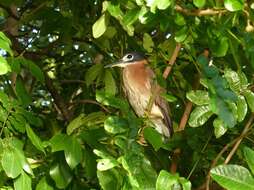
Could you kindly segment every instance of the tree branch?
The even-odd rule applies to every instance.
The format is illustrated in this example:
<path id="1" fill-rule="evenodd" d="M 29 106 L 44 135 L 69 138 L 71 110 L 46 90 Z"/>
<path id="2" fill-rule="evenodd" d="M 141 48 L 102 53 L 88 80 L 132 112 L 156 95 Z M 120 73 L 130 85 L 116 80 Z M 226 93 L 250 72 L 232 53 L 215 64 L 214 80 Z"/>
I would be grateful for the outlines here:
<path id="1" fill-rule="evenodd" d="M 193 16 L 207 16 L 212 15 L 223 14 L 227 12 L 229 12 L 225 9 L 208 9 L 196 10 L 190 11 L 189 9 L 185 9 L 180 6 L 181 5 L 176 5 L 175 8 L 176 11 L 182 13 L 186 15 Z"/>

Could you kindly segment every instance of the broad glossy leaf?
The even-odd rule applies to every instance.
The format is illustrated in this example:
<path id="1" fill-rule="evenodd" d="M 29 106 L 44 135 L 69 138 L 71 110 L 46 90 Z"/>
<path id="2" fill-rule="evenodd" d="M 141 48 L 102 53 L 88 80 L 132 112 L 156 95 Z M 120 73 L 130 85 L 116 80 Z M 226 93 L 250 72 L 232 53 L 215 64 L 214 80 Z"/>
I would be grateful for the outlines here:
<path id="1" fill-rule="evenodd" d="M 248 147 L 244 147 L 243 151 L 245 159 L 252 173 L 253 175 L 254 173 L 254 150 Z"/>
<path id="2" fill-rule="evenodd" d="M 123 178 L 118 170 L 113 168 L 113 169 L 105 171 L 101 171 L 97 170 L 97 176 L 99 180 L 99 183 L 103 190 L 117 190 L 122 188 Z"/>
<path id="3" fill-rule="evenodd" d="M 161 190 L 172 189 L 173 185 L 178 183 L 178 176 L 176 175 L 174 175 L 164 170 L 161 170 L 157 179 L 156 184 L 156 190 Z"/>
<path id="4" fill-rule="evenodd" d="M 13 53 L 10 47 L 11 46 L 11 42 L 8 38 L 4 33 L 0 31 L 0 49 L 2 49 L 9 53 L 12 57 L 13 55 Z"/>
<path id="5" fill-rule="evenodd" d="M 240 84 L 240 79 L 237 72 L 234 71 L 230 69 L 226 69 L 224 72 L 224 75 L 230 87 L 234 92 L 239 93 L 240 93 L 240 92 L 242 89 L 241 82 Z"/>
<path id="6" fill-rule="evenodd" d="M 189 91 L 186 95 L 187 98 L 192 102 L 197 105 L 208 105 L 210 101 L 210 99 L 207 91 L 199 90 L 193 91 L 195 90 L 190 90 L 192 91 Z"/>
<path id="7" fill-rule="evenodd" d="M 42 177 L 38 184 L 36 186 L 36 190 L 53 190 L 53 186 L 52 188 L 47 182 L 46 177 Z"/>
<path id="8" fill-rule="evenodd" d="M 123 133 L 127 131 L 128 129 L 128 125 L 127 121 L 123 119 L 118 117 L 119 116 L 112 116 L 110 117 L 109 117 L 105 120 L 104 125 L 105 130 L 110 133 L 113 134 Z"/>
<path id="9" fill-rule="evenodd" d="M 180 184 L 181 183 L 183 190 L 191 190 L 191 182 L 188 180 L 182 177 L 180 177 L 179 180 Z"/>
<path id="10" fill-rule="evenodd" d="M 37 136 L 29 125 L 29 124 L 24 125 L 26 126 L 26 132 L 28 137 L 32 143 L 37 149 L 41 151 L 45 154 L 45 151 L 43 147 L 41 139 Z"/>
<path id="11" fill-rule="evenodd" d="M 1 55 L 0 57 L 0 75 L 3 75 L 11 71 L 11 67 L 10 66 L 6 60 L 7 59 L 4 59 Z"/>
<path id="12" fill-rule="evenodd" d="M 211 177 L 219 184 L 223 187 L 229 190 L 250 190 L 254 189 L 254 179 L 251 175 L 249 171 L 245 168 L 241 166 L 237 165 L 219 165 L 211 170 Z"/>
<path id="13" fill-rule="evenodd" d="M 185 27 L 183 27 L 183 28 L 177 31 L 174 38 L 176 42 L 182 43 L 180 42 L 182 42 L 187 38 L 188 32 L 187 28 Z"/>
<path id="14" fill-rule="evenodd" d="M 110 169 L 120 164 L 116 161 L 118 160 L 107 158 L 103 158 L 105 159 L 99 159 L 97 165 L 97 169 L 100 171 L 105 171 Z"/>
<path id="15" fill-rule="evenodd" d="M 82 149 L 80 143 L 76 138 L 72 136 L 72 137 L 69 138 L 68 143 L 65 144 L 65 147 L 64 151 L 66 162 L 67 162 L 71 169 L 73 169 L 81 162 L 82 158 Z"/>
<path id="16" fill-rule="evenodd" d="M 232 11 L 238 11 L 243 9 L 244 7 L 244 0 L 224 0 L 224 5 L 227 10 Z"/>
<path id="17" fill-rule="evenodd" d="M 19 175 L 20 175 L 23 169 L 21 162 L 18 161 L 16 156 L 16 152 L 15 152 L 14 148 L 5 148 L 1 157 L 1 164 L 3 169 L 7 176 L 11 178 L 15 178 Z"/>
<path id="18" fill-rule="evenodd" d="M 227 130 L 227 128 L 225 124 L 221 119 L 217 118 L 213 121 L 214 131 L 215 137 L 218 138 L 225 134 Z"/>
<path id="19" fill-rule="evenodd" d="M 191 114 L 188 122 L 191 127 L 198 127 L 202 125 L 212 116 L 213 112 L 211 111 L 209 106 L 207 105 L 203 106 L 198 106 L 193 110 Z"/>
<path id="20" fill-rule="evenodd" d="M 146 32 L 143 36 L 143 45 L 144 49 L 148 52 L 152 52 L 153 51 L 154 43 L 151 36 L 147 33 Z"/>
<path id="21" fill-rule="evenodd" d="M 94 64 L 93 66 L 88 69 L 85 75 L 85 79 L 87 87 L 88 86 L 90 86 L 95 79 L 99 76 L 103 69 L 103 65 L 101 64 Z"/>
<path id="22" fill-rule="evenodd" d="M 130 151 L 120 159 L 123 167 L 128 173 L 128 179 L 130 180 L 130 184 L 135 188 L 144 189 L 154 189 L 156 181 L 157 175 L 155 171 L 151 165 L 150 161 L 141 154 L 133 150 L 134 151 Z"/>
<path id="23" fill-rule="evenodd" d="M 206 1 L 207 0 L 193 0 L 194 5 L 199 8 L 201 8 L 205 5 Z"/>
<path id="24" fill-rule="evenodd" d="M 247 113 L 248 109 L 248 107 L 245 99 L 244 96 L 240 95 L 238 97 L 237 103 L 236 101 L 237 107 L 237 113 L 238 117 L 237 118 L 238 122 L 239 122 L 243 121 Z"/>
<path id="25" fill-rule="evenodd" d="M 17 165 L 18 163 L 19 162 L 23 169 L 25 171 L 29 174 L 34 175 L 32 170 L 23 151 L 23 150 L 15 148 L 14 147 L 14 151 L 16 162 Z"/>
<path id="26" fill-rule="evenodd" d="M 116 89 L 117 90 L 116 84 L 111 72 L 109 71 L 111 70 L 106 70 L 105 73 L 105 79 L 104 77 L 105 85 L 105 90 L 106 94 L 113 95 L 117 94 L 116 93 Z"/>
<path id="27" fill-rule="evenodd" d="M 56 135 L 52 137 L 49 141 L 51 145 L 52 151 L 53 152 L 65 150 L 66 146 L 68 145 L 70 141 L 68 140 L 70 139 L 69 136 L 68 136 L 64 134 L 56 134 Z"/>
<path id="28" fill-rule="evenodd" d="M 17 190 L 32 190 L 32 181 L 30 176 L 28 175 L 23 171 L 20 176 L 16 179 L 15 178 L 14 185 L 14 189 Z"/>
<path id="29" fill-rule="evenodd" d="M 83 119 L 85 118 L 85 114 L 81 113 L 80 115 L 71 121 L 68 125 L 66 131 L 67 129 L 67 134 L 69 135 L 73 133 L 73 131 L 77 129 L 83 125 Z"/>
<path id="30" fill-rule="evenodd" d="M 106 22 L 106 15 L 104 14 L 102 15 L 101 16 L 94 24 L 93 23 L 92 30 L 93 36 L 94 38 L 98 38 L 103 35 L 106 30 L 107 27 Z"/>
<path id="31" fill-rule="evenodd" d="M 222 37 L 216 40 L 214 40 L 214 43 L 212 47 L 213 53 L 214 56 L 218 57 L 222 57 L 226 55 L 229 45 L 228 43 L 228 39 L 226 37 Z"/>
<path id="32" fill-rule="evenodd" d="M 157 8 L 162 10 L 166 9 L 170 6 L 171 2 L 171 0 L 146 0 L 148 8 L 149 7 L 151 7 L 151 12 L 154 13 L 155 13 L 156 9 Z"/>
<path id="33" fill-rule="evenodd" d="M 55 164 L 50 168 L 50 172 L 49 173 L 52 179 L 55 181 L 56 185 L 59 189 L 63 189 L 66 188 L 71 181 L 73 176 L 72 175 L 69 167 L 63 161 L 59 161 L 61 162 Z"/>
<path id="34" fill-rule="evenodd" d="M 248 90 L 247 90 L 243 93 L 247 101 L 248 105 L 252 112 L 254 112 L 254 93 L 252 91 Z"/>
<path id="35" fill-rule="evenodd" d="M 156 151 L 160 149 L 162 147 L 163 143 L 163 139 L 162 135 L 159 134 L 154 128 L 150 127 L 146 127 L 144 130 L 144 136 L 147 141 L 152 145 L 155 150 Z"/>
<path id="36" fill-rule="evenodd" d="M 9 116 L 9 117 L 8 119 L 11 124 L 15 130 L 16 130 L 21 133 L 24 133 L 25 132 L 25 128 L 26 120 L 23 119 L 19 120 L 18 121 L 18 117 L 15 117 L 19 114 L 15 114 L 14 116 Z"/>
<path id="37" fill-rule="evenodd" d="M 123 20 L 123 24 L 126 25 L 130 25 L 132 24 L 138 19 L 140 11 L 139 9 L 132 9 L 130 10 L 124 15 Z"/>

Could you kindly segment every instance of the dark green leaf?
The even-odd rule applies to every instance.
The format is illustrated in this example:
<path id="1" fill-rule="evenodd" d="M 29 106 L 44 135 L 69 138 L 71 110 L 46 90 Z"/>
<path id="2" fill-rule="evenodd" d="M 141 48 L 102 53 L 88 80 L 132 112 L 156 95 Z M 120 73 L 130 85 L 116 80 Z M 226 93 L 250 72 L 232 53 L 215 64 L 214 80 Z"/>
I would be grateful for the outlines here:
<path id="1" fill-rule="evenodd" d="M 23 105 L 25 107 L 29 105 L 32 101 L 32 99 L 28 92 L 27 91 L 23 83 L 20 79 L 17 79 L 16 82 L 16 92 L 18 96 L 18 98 Z"/>
<path id="2" fill-rule="evenodd" d="M 52 179 L 55 181 L 57 188 L 62 189 L 66 188 L 71 181 L 72 179 L 72 175 L 70 170 L 68 166 L 62 161 L 60 162 L 55 164 L 50 168 L 50 172 L 49 173 Z"/>
<path id="3" fill-rule="evenodd" d="M 67 133 L 69 136 L 72 132 L 73 134 L 73 131 L 77 129 L 83 125 L 83 120 L 85 117 L 85 116 L 82 112 L 80 115 L 71 121 L 68 125 L 66 131 L 67 129 Z"/>
<path id="4" fill-rule="evenodd" d="M 116 94 L 116 90 L 117 90 L 116 84 L 111 72 L 108 70 L 106 70 L 105 73 L 105 90 L 106 94 L 110 95 L 114 95 Z"/>
<path id="5" fill-rule="evenodd" d="M 27 66 L 27 68 L 36 79 L 43 83 L 44 83 L 44 75 L 42 71 L 39 66 L 38 66 L 33 62 L 30 60 L 22 59 L 21 62 L 26 68 Z"/>
<path id="6" fill-rule="evenodd" d="M 103 65 L 101 64 L 96 64 L 94 65 L 87 70 L 85 77 L 86 85 L 89 86 L 90 86 L 95 79 L 99 76 L 103 69 Z"/>
<path id="7" fill-rule="evenodd" d="M 100 186 L 101 186 L 103 190 L 116 190 L 121 189 L 122 185 L 123 178 L 117 170 L 113 168 L 113 169 L 105 171 L 101 171 L 97 170 L 97 176 L 99 180 Z"/>
<path id="8" fill-rule="evenodd" d="M 151 144 L 156 151 L 160 149 L 162 147 L 163 143 L 163 139 L 162 137 L 154 128 L 150 127 L 146 127 L 144 130 L 144 136 L 147 141 Z"/>

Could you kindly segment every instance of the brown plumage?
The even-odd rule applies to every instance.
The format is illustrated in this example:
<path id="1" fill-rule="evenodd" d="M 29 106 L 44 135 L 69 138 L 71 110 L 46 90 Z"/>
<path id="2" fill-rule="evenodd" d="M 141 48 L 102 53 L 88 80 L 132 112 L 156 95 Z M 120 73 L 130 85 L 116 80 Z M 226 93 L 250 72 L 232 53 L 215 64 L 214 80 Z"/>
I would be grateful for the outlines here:
<path id="1" fill-rule="evenodd" d="M 140 54 L 136 52 L 132 52 L 127 54 L 122 58 L 120 62 L 110 66 L 116 66 L 123 67 L 122 75 L 123 79 L 123 85 L 125 93 L 131 105 L 135 112 L 139 117 L 143 117 L 147 110 L 149 101 L 154 89 L 157 88 L 160 93 L 166 90 L 162 88 L 156 83 L 155 74 L 149 66 L 145 58 Z M 161 96 L 157 94 L 154 102 L 151 108 L 151 113 L 150 111 L 149 117 L 158 132 L 167 137 L 170 137 L 173 133 L 172 125 L 171 120 L 169 116 L 169 107 L 167 103 Z"/>

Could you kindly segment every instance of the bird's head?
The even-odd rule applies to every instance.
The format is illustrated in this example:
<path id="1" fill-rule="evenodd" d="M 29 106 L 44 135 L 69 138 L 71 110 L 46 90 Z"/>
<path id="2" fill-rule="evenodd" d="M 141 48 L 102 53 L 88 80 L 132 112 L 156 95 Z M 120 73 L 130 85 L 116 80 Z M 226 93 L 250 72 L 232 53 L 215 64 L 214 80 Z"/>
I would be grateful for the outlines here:
<path id="1" fill-rule="evenodd" d="M 125 67 L 129 65 L 138 64 L 145 61 L 145 57 L 142 53 L 136 52 L 129 52 L 131 53 L 126 53 L 118 62 L 108 65 L 105 66 L 105 68 L 114 67 Z"/>

